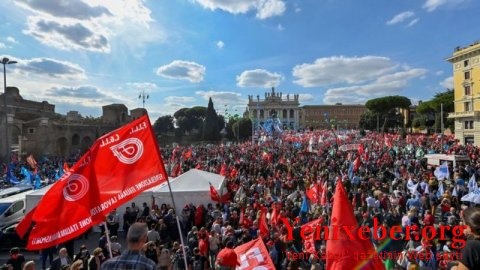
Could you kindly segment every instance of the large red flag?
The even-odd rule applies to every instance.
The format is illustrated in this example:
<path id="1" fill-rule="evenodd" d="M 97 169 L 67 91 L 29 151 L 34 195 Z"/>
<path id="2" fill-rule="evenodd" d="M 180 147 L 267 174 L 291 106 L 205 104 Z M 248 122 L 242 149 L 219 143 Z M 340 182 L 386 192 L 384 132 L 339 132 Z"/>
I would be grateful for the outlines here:
<path id="1" fill-rule="evenodd" d="M 359 157 L 358 155 L 354 161 L 353 166 L 353 172 L 357 172 L 361 165 L 360 155 Z"/>
<path id="2" fill-rule="evenodd" d="M 240 255 L 240 263 L 241 265 L 236 268 L 239 269 L 245 270 L 264 269 L 275 269 L 275 266 L 263 241 L 260 237 L 256 239 L 251 241 L 237 247 L 234 250 L 236 254 Z"/>
<path id="3" fill-rule="evenodd" d="M 315 243 L 315 235 L 317 227 L 321 225 L 324 221 L 324 217 L 321 217 L 317 219 L 309 222 L 301 226 L 301 230 L 305 232 L 310 232 L 310 234 L 309 235 L 305 235 L 304 243 L 305 251 L 311 254 L 316 254 Z M 311 229 L 306 230 L 306 227 L 308 227 Z"/>
<path id="4" fill-rule="evenodd" d="M 23 239 L 25 235 L 30 228 L 30 226 L 32 222 L 32 218 L 34 214 L 36 207 L 34 207 L 31 211 L 26 214 L 24 218 L 16 227 L 16 231 L 20 238 Z"/>
<path id="5" fill-rule="evenodd" d="M 167 177 L 154 134 L 148 116 L 146 115 L 126 125 L 99 138 L 89 150 L 82 156 L 78 162 L 55 183 L 43 197 L 37 206 L 32 218 L 36 223 L 32 231 L 28 242 L 27 249 L 32 250 L 42 249 L 62 243 L 80 235 L 94 225 L 104 221 L 106 216 L 110 211 L 127 202 L 143 191 L 166 181 Z"/>
<path id="6" fill-rule="evenodd" d="M 211 200 L 214 201 L 224 203 L 228 202 L 230 199 L 230 195 L 228 192 L 220 196 L 217 190 L 216 190 L 210 182 L 210 190 Z"/>
<path id="7" fill-rule="evenodd" d="M 369 237 L 365 236 L 361 239 L 356 232 L 354 233 L 349 229 L 349 233 L 354 234 L 351 238 L 345 230 L 337 228 L 354 228 L 357 233 L 359 227 L 351 205 L 345 190 L 341 181 L 337 181 L 336 192 L 335 192 L 329 234 L 326 248 L 327 256 L 327 270 L 359 269 L 366 270 L 381 270 L 385 268 L 381 260 L 378 260 L 378 255 L 375 259 L 376 252 L 371 242 Z M 355 254 L 362 254 L 362 256 L 355 256 Z M 337 234 L 334 233 L 336 227 Z"/>

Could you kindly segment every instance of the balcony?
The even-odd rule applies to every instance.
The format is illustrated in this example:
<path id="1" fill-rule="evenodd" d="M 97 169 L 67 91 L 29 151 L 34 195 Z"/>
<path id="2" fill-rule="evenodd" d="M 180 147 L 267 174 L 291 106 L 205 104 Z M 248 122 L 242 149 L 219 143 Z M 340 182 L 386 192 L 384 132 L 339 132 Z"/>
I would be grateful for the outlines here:
<path id="1" fill-rule="evenodd" d="M 480 112 L 476 111 L 467 111 L 465 112 L 456 112 L 450 113 L 448 114 L 448 118 L 461 118 L 474 117 L 479 115 L 480 113 Z"/>

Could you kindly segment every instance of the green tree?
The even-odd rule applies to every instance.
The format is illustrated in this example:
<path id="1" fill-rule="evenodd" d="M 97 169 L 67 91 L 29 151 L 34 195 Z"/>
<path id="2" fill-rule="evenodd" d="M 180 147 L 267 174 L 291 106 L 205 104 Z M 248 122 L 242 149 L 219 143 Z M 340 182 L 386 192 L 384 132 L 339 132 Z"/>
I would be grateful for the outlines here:
<path id="1" fill-rule="evenodd" d="M 242 140 L 249 138 L 252 134 L 252 121 L 248 118 L 240 118 L 232 125 L 232 129 L 234 134 L 237 139 Z"/>
<path id="2" fill-rule="evenodd" d="M 184 108 L 180 109 L 176 112 L 174 114 L 175 121 L 180 133 L 185 135 L 185 132 L 189 132 L 195 129 L 201 131 L 206 114 L 206 108 L 201 106 L 197 106 L 190 108 Z"/>
<path id="3" fill-rule="evenodd" d="M 206 111 L 206 115 L 203 126 L 203 139 L 209 141 L 216 141 L 220 139 L 221 138 L 220 133 L 221 130 L 219 124 L 219 118 L 214 108 L 213 103 L 211 98 L 210 97 L 208 104 L 207 110 Z"/>
<path id="4" fill-rule="evenodd" d="M 157 135 L 164 134 L 166 133 L 174 130 L 173 117 L 170 115 L 166 115 L 164 116 L 160 116 L 155 122 L 153 126 L 153 128 Z"/>
<path id="5" fill-rule="evenodd" d="M 417 108 L 417 113 L 418 113 L 428 118 L 436 119 L 433 121 L 427 121 L 427 126 L 435 126 L 435 130 L 440 130 L 441 118 L 440 114 L 442 103 L 443 105 L 443 116 L 444 126 L 454 130 L 454 120 L 447 118 L 448 114 L 454 111 L 454 90 L 448 89 L 446 91 L 435 94 L 434 98 L 428 101 L 420 103 Z"/>
<path id="6" fill-rule="evenodd" d="M 401 96 L 385 96 L 387 97 L 382 97 L 369 100 L 367 102 L 365 105 L 367 109 L 375 113 L 379 118 L 382 114 L 384 117 L 384 119 L 382 127 L 382 131 L 384 131 L 386 127 L 389 117 L 395 110 L 400 108 L 407 109 L 411 106 L 411 101 L 407 97 Z"/>

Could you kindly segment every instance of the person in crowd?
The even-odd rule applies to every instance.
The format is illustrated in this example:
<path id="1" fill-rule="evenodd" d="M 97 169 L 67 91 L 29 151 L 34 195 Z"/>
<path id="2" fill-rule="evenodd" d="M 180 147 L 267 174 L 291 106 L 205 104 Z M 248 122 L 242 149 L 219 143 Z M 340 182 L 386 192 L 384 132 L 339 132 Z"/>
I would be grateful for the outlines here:
<path id="1" fill-rule="evenodd" d="M 113 209 L 107 216 L 107 227 L 111 236 L 117 236 L 120 223 L 120 217 L 116 209 Z"/>
<path id="2" fill-rule="evenodd" d="M 89 260 L 88 265 L 88 269 L 91 270 L 96 270 L 101 269 L 101 267 L 105 261 L 106 259 L 106 257 L 102 248 L 95 248 L 93 251 L 93 255 Z"/>
<path id="3" fill-rule="evenodd" d="M 238 255 L 234 250 L 234 244 L 232 241 L 228 241 L 225 248 L 224 248 L 218 253 L 216 263 L 216 269 L 223 270 L 234 270 L 236 267 L 240 265 Z"/>
<path id="4" fill-rule="evenodd" d="M 68 256 L 67 249 L 65 248 L 61 248 L 58 253 L 58 257 L 57 258 L 53 260 L 51 268 L 53 270 L 61 270 L 63 266 L 69 265 L 72 263 L 72 259 Z"/>
<path id="5" fill-rule="evenodd" d="M 465 246 L 461 252 L 461 259 L 450 269 L 455 270 L 467 270 L 480 269 L 480 207 L 472 207 L 463 211 L 463 216 L 462 218 L 465 225 L 467 226 L 464 232 L 467 238 Z"/>
<path id="6" fill-rule="evenodd" d="M 70 267 L 70 270 L 84 270 L 89 268 L 87 267 L 86 269 L 83 265 L 83 261 L 81 260 L 77 260 L 75 261 L 74 261 Z"/>
<path id="7" fill-rule="evenodd" d="M 119 256 L 108 260 L 102 264 L 101 268 L 102 270 L 117 269 L 129 269 L 148 270 L 152 270 L 156 269 L 156 264 L 151 260 L 145 257 L 141 252 L 147 240 L 148 228 L 146 224 L 140 223 L 135 223 L 131 225 L 127 234 L 127 250 Z"/>
<path id="8" fill-rule="evenodd" d="M 81 245 L 79 253 L 74 257 L 74 260 L 75 262 L 80 261 L 83 263 L 83 269 L 88 269 L 88 263 L 91 256 L 89 251 L 86 246 L 87 245 Z"/>
<path id="9" fill-rule="evenodd" d="M 47 259 L 49 260 L 49 264 L 51 267 L 53 260 L 54 255 L 56 252 L 56 248 L 54 247 L 48 247 L 50 248 L 42 249 L 41 252 L 42 270 L 46 270 L 46 265 Z"/>
<path id="10" fill-rule="evenodd" d="M 36 269 L 35 264 L 35 262 L 33 261 L 28 261 L 24 264 L 23 269 L 24 270 L 34 270 Z"/>
<path id="11" fill-rule="evenodd" d="M 11 267 L 15 270 L 22 270 L 24 265 L 26 261 L 25 258 L 20 252 L 19 248 L 15 247 L 10 250 L 10 256 L 6 263 L 7 265 L 11 265 Z"/>

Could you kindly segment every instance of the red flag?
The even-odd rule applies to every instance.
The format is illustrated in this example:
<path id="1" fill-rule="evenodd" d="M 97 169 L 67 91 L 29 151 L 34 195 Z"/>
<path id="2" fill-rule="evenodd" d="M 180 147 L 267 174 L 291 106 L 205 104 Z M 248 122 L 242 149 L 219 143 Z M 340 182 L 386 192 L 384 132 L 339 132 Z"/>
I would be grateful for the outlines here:
<path id="1" fill-rule="evenodd" d="M 210 191 L 211 199 L 212 201 L 216 201 L 218 202 L 220 201 L 220 197 L 217 191 L 213 186 L 213 185 L 210 184 Z"/>
<path id="2" fill-rule="evenodd" d="M 388 148 L 392 148 L 393 146 L 391 139 L 386 133 L 384 136 L 384 140 L 385 144 Z"/>
<path id="3" fill-rule="evenodd" d="M 269 235 L 269 231 L 266 216 L 267 209 L 264 206 L 261 210 L 261 212 L 258 224 L 261 238 L 262 237 L 268 237 Z"/>
<path id="4" fill-rule="evenodd" d="M 177 163 L 174 167 L 172 171 L 172 177 L 178 177 L 181 173 L 181 164 L 179 163 Z"/>
<path id="5" fill-rule="evenodd" d="M 306 194 L 306 195 L 311 202 L 312 200 L 312 203 L 318 203 L 320 198 L 319 197 L 319 196 L 321 192 L 321 186 L 317 185 L 319 184 L 314 184 L 312 188 L 307 189 Z"/>
<path id="6" fill-rule="evenodd" d="M 226 170 L 227 166 L 225 163 L 223 163 L 219 174 L 223 176 L 227 175 L 226 174 Z"/>
<path id="7" fill-rule="evenodd" d="M 32 169 L 36 169 L 37 167 L 37 163 L 33 156 L 34 155 L 29 155 L 26 159 L 27 163 L 29 164 Z"/>
<path id="8" fill-rule="evenodd" d="M 361 163 L 360 156 L 356 156 L 358 157 L 354 160 L 353 167 L 354 165 L 353 169 L 354 173 L 355 171 L 356 173 L 361 165 Z"/>
<path id="9" fill-rule="evenodd" d="M 17 225 L 16 230 L 17 234 L 19 235 L 20 239 L 23 239 L 25 235 L 30 228 L 30 226 L 32 222 L 32 218 L 36 209 L 36 207 L 35 207 L 26 215 L 25 215 L 24 219 Z"/>
<path id="10" fill-rule="evenodd" d="M 80 235 L 94 225 L 105 221 L 105 216 L 112 210 L 129 201 L 141 192 L 166 181 L 167 177 L 156 140 L 148 116 L 144 116 L 126 125 L 99 138 L 89 150 L 82 156 L 78 162 L 55 183 L 43 197 L 37 206 L 32 219 L 36 223 L 32 231 L 28 242 L 27 249 L 32 250 L 42 249 L 62 243 Z"/>
<path id="11" fill-rule="evenodd" d="M 184 159 L 187 160 L 191 158 L 192 156 L 192 150 L 191 148 L 187 150 L 184 154 Z"/>
<path id="12" fill-rule="evenodd" d="M 358 151 L 359 155 L 363 155 L 365 153 L 363 144 L 359 144 L 358 149 Z"/>
<path id="13" fill-rule="evenodd" d="M 64 173 L 68 172 L 69 171 L 69 167 L 66 161 L 65 163 L 64 161 L 63 165 L 63 169 Z"/>
<path id="14" fill-rule="evenodd" d="M 327 181 L 325 181 L 325 183 L 323 185 L 322 191 L 320 197 L 320 204 L 323 206 L 327 205 Z"/>
<path id="15" fill-rule="evenodd" d="M 239 220 L 239 223 L 241 226 L 244 225 L 245 220 L 244 215 L 244 208 L 242 207 Z"/>
<path id="16" fill-rule="evenodd" d="M 305 236 L 304 246 L 306 251 L 311 254 L 316 254 L 315 243 L 315 231 L 318 225 L 319 227 L 324 221 L 324 219 L 325 218 L 321 217 L 317 219 L 309 222 L 301 226 L 301 230 L 305 232 L 307 232 L 306 227 L 311 227 L 308 231 L 312 232 L 310 234 Z"/>
<path id="17" fill-rule="evenodd" d="M 251 241 L 237 247 L 234 250 L 236 254 L 240 255 L 240 266 L 237 267 L 237 269 L 247 270 L 262 269 L 275 269 L 275 266 L 263 241 L 260 237 L 256 239 Z"/>
<path id="18" fill-rule="evenodd" d="M 335 235 L 333 228 L 352 228 L 358 229 L 358 224 L 348 197 L 341 181 L 337 181 L 336 189 L 333 206 L 330 226 L 333 227 L 329 231 L 329 236 L 326 247 L 327 257 L 327 270 L 335 270 L 352 269 L 352 265 L 362 265 L 364 270 L 380 270 L 385 268 L 381 260 L 376 257 L 376 252 L 371 242 L 369 237 L 364 236 L 365 241 L 359 237 L 357 233 L 353 233 L 353 237 L 349 236 L 344 230 L 335 230 L 339 233 Z M 354 254 L 365 254 L 368 259 L 364 260 L 361 258 L 355 258 Z"/>
<path id="19" fill-rule="evenodd" d="M 195 169 L 202 170 L 202 167 L 200 163 L 197 163 L 196 167 L 195 168 Z"/>
<path id="20" fill-rule="evenodd" d="M 279 214 L 279 209 L 278 205 L 274 203 L 273 205 L 273 209 L 272 214 L 270 220 L 270 225 L 272 226 L 276 226 L 276 224 L 278 224 L 279 217 L 280 213 Z"/>

